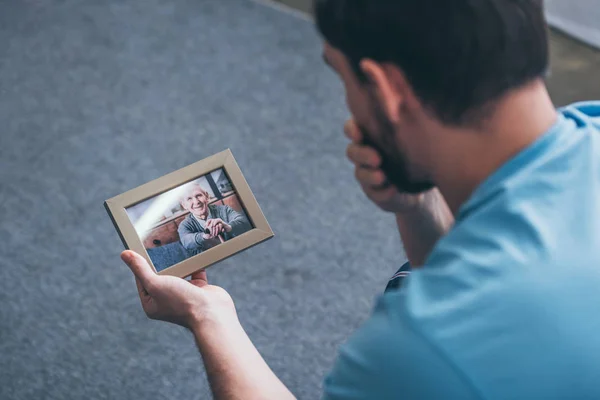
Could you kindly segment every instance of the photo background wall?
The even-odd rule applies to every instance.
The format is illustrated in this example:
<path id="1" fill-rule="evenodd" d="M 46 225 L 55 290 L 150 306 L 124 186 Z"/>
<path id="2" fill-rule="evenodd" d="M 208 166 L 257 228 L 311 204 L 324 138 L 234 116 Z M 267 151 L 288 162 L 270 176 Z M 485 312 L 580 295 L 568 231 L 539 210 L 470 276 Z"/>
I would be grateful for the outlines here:
<path id="1" fill-rule="evenodd" d="M 557 28 L 590 45 L 600 48 L 600 0 L 578 0 L 574 1 L 558 0 L 546 0 L 546 13 L 549 24 Z"/>

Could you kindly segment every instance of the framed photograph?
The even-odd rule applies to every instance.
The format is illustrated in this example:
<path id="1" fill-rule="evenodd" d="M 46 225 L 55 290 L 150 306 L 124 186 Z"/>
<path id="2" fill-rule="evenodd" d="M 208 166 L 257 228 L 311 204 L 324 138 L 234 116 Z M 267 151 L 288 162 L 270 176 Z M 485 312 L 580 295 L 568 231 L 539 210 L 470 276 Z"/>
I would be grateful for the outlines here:
<path id="1" fill-rule="evenodd" d="M 105 201 L 104 205 L 126 249 L 132 250 L 145 257 L 158 274 L 186 277 L 217 262 L 273 237 L 273 233 L 254 196 L 232 154 L 228 149 Z"/>

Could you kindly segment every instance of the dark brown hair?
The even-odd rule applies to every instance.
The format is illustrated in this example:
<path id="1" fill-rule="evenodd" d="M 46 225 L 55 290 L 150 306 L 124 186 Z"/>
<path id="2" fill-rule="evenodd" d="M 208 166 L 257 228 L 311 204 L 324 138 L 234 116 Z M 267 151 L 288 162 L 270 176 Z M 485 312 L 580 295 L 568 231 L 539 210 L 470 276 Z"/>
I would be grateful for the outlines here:
<path id="1" fill-rule="evenodd" d="M 417 96 L 443 122 L 451 124 L 463 124 L 480 110 L 508 91 L 545 75 L 549 61 L 547 28 L 543 11 L 543 0 L 315 0 L 314 9 L 317 27 L 327 42 L 347 56 L 359 79 L 364 80 L 358 66 L 361 59 L 369 58 L 379 62 L 389 62 L 398 66 L 405 74 Z"/>

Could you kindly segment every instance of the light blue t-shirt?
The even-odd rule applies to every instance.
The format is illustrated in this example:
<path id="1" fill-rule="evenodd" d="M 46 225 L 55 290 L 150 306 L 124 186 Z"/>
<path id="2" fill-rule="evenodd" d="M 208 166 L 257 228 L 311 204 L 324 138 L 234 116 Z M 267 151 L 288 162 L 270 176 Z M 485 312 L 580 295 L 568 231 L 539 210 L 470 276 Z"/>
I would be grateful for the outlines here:
<path id="1" fill-rule="evenodd" d="M 454 227 L 436 246 L 423 267 L 414 271 L 403 283 L 401 289 L 381 296 L 370 319 L 340 349 L 339 356 L 324 385 L 326 399 L 600 399 L 600 102 L 586 102 L 563 108 L 556 124 L 534 143 L 503 165 L 480 185 L 460 210 Z"/>

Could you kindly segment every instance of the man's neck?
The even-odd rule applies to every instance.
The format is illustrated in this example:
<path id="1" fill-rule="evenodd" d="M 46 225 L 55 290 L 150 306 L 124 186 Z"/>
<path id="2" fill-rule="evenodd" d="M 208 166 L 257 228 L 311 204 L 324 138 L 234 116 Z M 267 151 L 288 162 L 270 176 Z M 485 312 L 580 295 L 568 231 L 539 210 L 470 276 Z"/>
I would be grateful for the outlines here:
<path id="1" fill-rule="evenodd" d="M 196 218 L 201 220 L 206 221 L 209 215 L 209 211 L 207 208 L 207 210 L 204 214 L 200 215 L 193 214 Z"/>
<path id="2" fill-rule="evenodd" d="M 507 94 L 498 103 L 493 114 L 480 127 L 471 129 L 454 129 L 443 134 L 445 143 L 440 143 L 437 171 L 434 172 L 434 180 L 455 216 L 462 204 L 466 202 L 476 188 L 490 175 L 512 157 L 527 147 L 551 128 L 557 119 L 557 113 L 543 82 L 539 80 Z"/>

